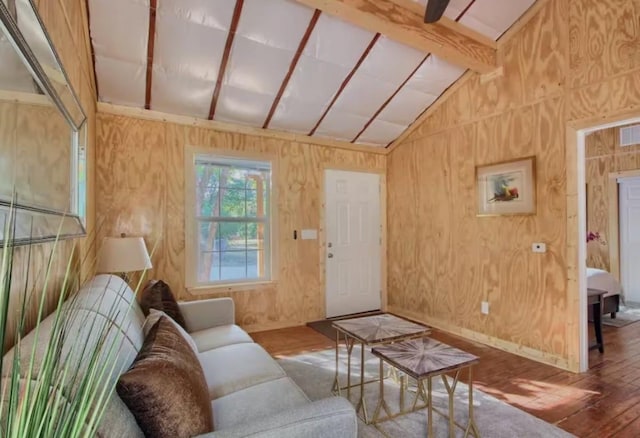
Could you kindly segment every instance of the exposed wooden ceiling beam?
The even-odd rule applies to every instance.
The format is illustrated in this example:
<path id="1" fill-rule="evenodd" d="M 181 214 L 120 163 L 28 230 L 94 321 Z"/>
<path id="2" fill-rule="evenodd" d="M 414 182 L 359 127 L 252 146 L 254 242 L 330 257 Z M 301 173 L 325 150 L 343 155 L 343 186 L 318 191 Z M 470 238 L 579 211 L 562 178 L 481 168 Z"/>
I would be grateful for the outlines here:
<path id="1" fill-rule="evenodd" d="M 401 0 L 295 0 L 300 3 L 335 16 L 373 32 L 378 32 L 396 41 L 427 53 L 431 53 L 454 64 L 482 73 L 487 73 L 498 68 L 495 42 L 481 41 L 470 36 L 468 32 L 462 33 L 455 30 L 455 26 L 451 22 L 446 25 L 439 23 L 427 24 L 423 23 L 424 11 L 418 14 L 418 9 L 403 1 L 403 7 L 398 4 Z"/>
<path id="2" fill-rule="evenodd" d="M 244 2 L 244 0 L 236 0 L 236 2 L 224 50 L 214 91 L 210 108 L 208 119 L 213 120 L 223 80 L 234 39 L 237 29 Z"/>
<path id="3" fill-rule="evenodd" d="M 381 35 L 377 32 L 357 62 L 353 68 L 343 81 L 341 85 L 329 104 L 316 124 L 313 128 L 308 135 L 313 136 L 318 128 L 341 94 L 349 82 L 361 65 L 368 55 L 371 50 L 378 40 Z"/>
<path id="4" fill-rule="evenodd" d="M 321 13 L 321 10 L 316 9 L 303 36 L 295 54 L 291 61 L 289 69 L 276 96 L 266 119 L 263 125 L 264 130 L 267 128 L 272 118 L 286 88 L 301 56 L 316 25 Z"/>
<path id="5" fill-rule="evenodd" d="M 145 103 L 145 108 L 150 109 L 151 98 L 152 76 L 153 62 L 155 38 L 156 18 L 157 0 L 150 0 L 149 19 L 147 57 L 146 80 Z"/>
<path id="6" fill-rule="evenodd" d="M 466 36 L 480 43 L 493 48 L 497 48 L 497 42 L 485 35 L 464 25 L 459 22 L 460 18 L 472 7 L 476 0 L 472 0 L 460 13 L 454 21 L 446 16 L 442 16 L 437 23 L 453 31 Z M 389 0 L 400 7 L 402 7 L 424 17 L 425 10 L 424 6 L 411 0 Z"/>

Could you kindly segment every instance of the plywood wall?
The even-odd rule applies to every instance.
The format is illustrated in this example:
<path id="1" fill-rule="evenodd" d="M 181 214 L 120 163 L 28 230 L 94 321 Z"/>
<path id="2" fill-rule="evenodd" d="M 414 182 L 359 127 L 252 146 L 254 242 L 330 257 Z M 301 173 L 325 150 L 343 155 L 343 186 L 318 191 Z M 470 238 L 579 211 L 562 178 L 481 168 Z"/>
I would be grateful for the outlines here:
<path id="1" fill-rule="evenodd" d="M 592 133 L 586 137 L 586 171 L 587 193 L 587 230 L 600 233 L 602 240 L 590 242 L 587 247 L 587 266 L 603 269 L 610 271 L 610 241 L 619 237 L 610 234 L 609 221 L 609 211 L 611 203 L 610 194 L 610 186 L 617 184 L 610 177 L 610 173 L 640 170 L 640 145 L 620 147 L 620 140 L 619 128 L 610 128 Z"/>
<path id="2" fill-rule="evenodd" d="M 96 95 L 93 83 L 91 58 L 86 36 L 88 33 L 84 0 L 40 0 L 35 3 L 57 50 L 72 85 L 77 93 L 88 119 L 88 157 L 87 224 L 90 235 L 95 233 L 95 205 L 93 200 L 94 174 L 95 117 Z M 74 263 L 75 269 L 73 277 L 80 281 L 92 274 L 95 255 L 93 238 L 83 239 L 15 248 L 11 305 L 17 311 L 9 316 L 15 320 L 24 295 L 25 285 L 30 298 L 26 328 L 30 329 L 37 320 L 37 307 L 44 291 L 44 315 L 48 314 L 54 307 L 64 280 L 67 265 L 70 260 Z M 49 118 L 46 123 L 39 124 L 36 136 L 26 137 L 31 128 L 42 115 L 43 108 L 34 106 L 6 102 L 0 105 L 0 140 L 4 147 L 10 142 L 22 145 L 13 157 L 17 158 L 21 153 L 21 161 L 31 163 L 27 167 L 17 168 L 16 181 L 35 181 L 34 194 L 45 181 L 42 176 L 47 175 L 59 160 L 65 160 L 64 152 L 53 155 L 51 150 L 43 150 L 49 138 L 54 139 L 53 132 L 61 129 L 54 118 Z M 61 191 L 59 197 L 53 200 L 61 205 L 69 200 L 62 199 L 69 191 L 68 172 L 48 181 Z M 10 329 L 4 348 L 12 346 L 14 330 Z M 15 163 L 0 160 L 13 170 Z"/>
<path id="3" fill-rule="evenodd" d="M 99 113 L 97 140 L 97 210 L 101 236 L 116 236 L 122 233 L 145 236 L 148 246 L 155 249 L 152 259 L 154 268 L 150 275 L 167 281 L 180 299 L 190 300 L 221 296 L 232 296 L 235 302 L 238 322 L 249 331 L 297 325 L 325 317 L 324 282 L 321 266 L 319 240 L 293 240 L 293 229 L 321 229 L 323 173 L 325 167 L 377 170 L 384 172 L 386 156 L 338 149 L 292 141 L 221 132 L 215 130 Z M 276 156 L 277 168 L 273 180 L 278 199 L 277 210 L 277 226 L 279 231 L 275 239 L 279 267 L 276 283 L 255 289 L 223 293 L 185 290 L 184 151 L 186 145 L 206 148 L 213 152 L 227 150 L 268 154 Z"/>
<path id="4" fill-rule="evenodd" d="M 577 207 L 575 165 L 572 161 L 577 152 L 566 150 L 568 123 L 600 123 L 604 119 L 635 112 L 640 100 L 640 1 L 603 0 L 540 0 L 540 11 L 508 41 L 499 43 L 499 57 L 504 67 L 504 76 L 484 83 L 475 75 L 453 93 L 388 157 L 389 211 L 403 212 L 389 216 L 388 292 L 389 310 L 522 354 L 572 369 L 578 368 L 577 285 L 576 275 Z M 475 166 L 531 155 L 537 157 L 537 214 L 533 216 L 499 217 L 476 217 Z M 532 242 L 546 242 L 547 254 L 532 254 Z M 479 312 L 482 300 L 491 303 L 489 316 Z"/>

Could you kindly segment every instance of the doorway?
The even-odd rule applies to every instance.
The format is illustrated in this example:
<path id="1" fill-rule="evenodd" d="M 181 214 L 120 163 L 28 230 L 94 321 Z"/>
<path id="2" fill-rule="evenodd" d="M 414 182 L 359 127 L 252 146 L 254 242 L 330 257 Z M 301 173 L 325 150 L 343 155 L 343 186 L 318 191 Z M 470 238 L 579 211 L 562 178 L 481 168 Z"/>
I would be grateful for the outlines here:
<path id="1" fill-rule="evenodd" d="M 569 267 L 569 297 L 578 297 L 571 304 L 575 310 L 575 327 L 579 328 L 577 343 L 570 345 L 570 356 L 575 351 L 578 362 L 576 371 L 586 371 L 589 367 L 589 335 L 587 293 L 588 288 L 606 291 L 603 304 L 606 314 L 611 312 L 611 318 L 621 318 L 609 304 L 614 303 L 621 279 L 620 258 L 621 249 L 618 245 L 623 238 L 619 232 L 618 207 L 621 200 L 618 188 L 618 178 L 637 175 L 632 163 L 635 153 L 640 152 L 637 146 L 627 149 L 623 143 L 620 128 L 640 123 L 640 118 L 626 118 L 620 117 L 609 123 L 594 126 L 588 122 L 575 121 L 568 125 L 568 139 L 577 139 L 572 148 L 567 149 L 569 159 L 578 165 L 574 174 L 569 168 L 567 179 L 575 185 L 575 195 L 568 195 L 568 208 L 577 210 L 577 215 L 569 216 L 569 247 L 576 248 L 575 282 Z M 594 134 L 601 135 L 594 141 L 586 141 Z M 590 356 L 601 361 L 606 357 L 601 355 Z M 609 286 L 603 288 L 601 279 L 606 279 Z M 611 323 L 614 327 L 623 327 L 622 322 Z M 618 297 L 619 303 L 623 302 L 624 290 Z M 606 354 L 607 337 L 605 332 L 604 341 Z M 595 242 L 589 237 L 596 234 Z M 587 191 L 590 196 L 587 203 Z"/>
<path id="2" fill-rule="evenodd" d="M 636 306 L 640 306 L 640 177 L 618 178 L 619 190 L 619 212 L 620 254 L 620 269 L 622 288 L 627 302 Z"/>
<path id="3" fill-rule="evenodd" d="M 326 233 L 324 254 L 326 270 L 326 314 L 327 318 L 376 310 L 380 310 L 382 289 L 381 254 L 382 243 L 381 216 L 382 197 L 381 174 L 327 169 L 325 173 L 325 207 Z"/>

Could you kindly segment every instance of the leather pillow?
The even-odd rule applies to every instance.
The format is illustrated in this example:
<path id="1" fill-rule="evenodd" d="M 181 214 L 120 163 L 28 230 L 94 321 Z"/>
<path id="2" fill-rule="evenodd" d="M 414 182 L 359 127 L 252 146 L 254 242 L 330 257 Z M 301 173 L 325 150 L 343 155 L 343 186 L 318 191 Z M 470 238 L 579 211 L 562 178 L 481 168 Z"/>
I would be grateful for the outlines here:
<path id="1" fill-rule="evenodd" d="M 116 388 L 118 394 L 133 414 L 139 426 L 146 436 L 158 438 L 171 437 L 179 438 L 192 436 L 213 431 L 213 419 L 211 403 L 203 371 L 195 354 L 175 326 L 166 316 L 162 316 L 149 332 L 140 351 L 129 370 L 120 376 Z"/>
<path id="2" fill-rule="evenodd" d="M 145 316 L 148 316 L 150 308 L 162 311 L 169 316 L 182 327 L 186 330 L 186 323 L 173 294 L 168 284 L 161 280 L 150 280 L 145 287 L 142 292 L 140 303 L 141 308 Z"/>

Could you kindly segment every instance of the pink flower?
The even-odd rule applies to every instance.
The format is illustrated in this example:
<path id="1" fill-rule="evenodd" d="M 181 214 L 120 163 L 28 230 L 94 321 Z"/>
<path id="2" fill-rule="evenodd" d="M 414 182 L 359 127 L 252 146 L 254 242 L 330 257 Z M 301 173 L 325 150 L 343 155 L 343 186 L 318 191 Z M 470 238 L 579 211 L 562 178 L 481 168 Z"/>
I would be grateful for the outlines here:
<path id="1" fill-rule="evenodd" d="M 599 241 L 600 241 L 601 237 L 599 233 L 600 232 L 588 232 L 587 235 L 587 243 L 594 240 Z"/>

